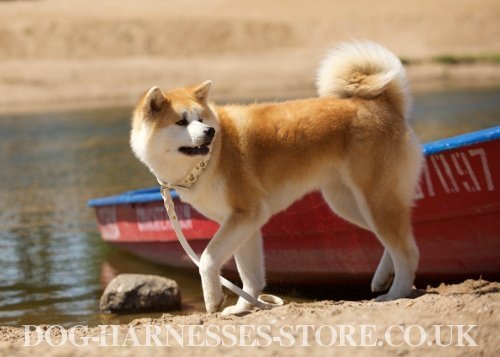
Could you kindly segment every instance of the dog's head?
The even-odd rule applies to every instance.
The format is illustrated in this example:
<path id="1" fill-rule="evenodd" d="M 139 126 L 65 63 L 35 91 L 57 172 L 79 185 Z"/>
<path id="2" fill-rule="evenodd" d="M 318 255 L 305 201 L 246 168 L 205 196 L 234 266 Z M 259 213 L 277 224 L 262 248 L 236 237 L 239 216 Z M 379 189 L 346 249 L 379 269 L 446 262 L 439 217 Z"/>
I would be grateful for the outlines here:
<path id="1" fill-rule="evenodd" d="M 216 117 L 207 100 L 211 82 L 207 81 L 199 85 L 176 89 L 164 93 L 157 87 L 152 87 L 142 98 L 136 108 L 132 121 L 131 146 L 136 156 L 143 162 L 158 176 L 166 180 L 174 180 L 181 179 L 201 158 L 209 153 L 218 125 Z"/>

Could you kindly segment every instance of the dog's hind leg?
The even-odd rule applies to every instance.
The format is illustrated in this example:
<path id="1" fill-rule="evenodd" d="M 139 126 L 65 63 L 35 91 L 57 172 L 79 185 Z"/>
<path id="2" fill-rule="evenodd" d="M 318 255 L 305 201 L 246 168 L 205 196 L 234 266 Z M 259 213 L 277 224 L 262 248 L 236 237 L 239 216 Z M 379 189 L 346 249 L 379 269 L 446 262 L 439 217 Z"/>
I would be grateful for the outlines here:
<path id="1" fill-rule="evenodd" d="M 261 293 L 265 285 L 265 272 L 263 246 L 261 233 L 258 232 L 240 247 L 238 251 L 235 254 L 235 259 L 237 266 L 243 285 L 243 290 L 245 291 L 255 298 Z M 252 309 L 253 305 L 246 301 L 244 298 L 240 297 L 235 305 L 226 307 L 222 313 L 224 315 L 241 313 Z"/>
<path id="2" fill-rule="evenodd" d="M 405 200 L 401 199 L 393 188 L 388 185 L 384 188 L 375 186 L 364 195 L 361 190 L 355 188 L 353 192 L 361 212 L 367 221 L 373 222 L 374 232 L 386 249 L 373 280 L 372 287 L 381 289 L 388 285 L 392 270 L 390 260 L 394 270 L 394 280 L 387 294 L 377 297 L 378 301 L 390 300 L 409 296 L 412 290 L 415 275 L 418 265 L 419 254 L 411 228 L 410 209 L 409 205 L 405 204 Z"/>
<path id="3" fill-rule="evenodd" d="M 369 223 L 363 216 L 359 208 L 353 193 L 346 185 L 338 181 L 337 182 L 322 190 L 323 196 L 325 200 L 333 211 L 342 218 L 362 228 L 369 230 L 374 231 L 374 227 L 370 227 Z M 372 280 L 371 287 L 373 292 L 383 291 L 388 289 L 392 281 L 394 273 L 394 269 L 391 257 L 386 248 Z"/>
<path id="4" fill-rule="evenodd" d="M 371 282 L 371 288 L 372 292 L 379 292 L 387 290 L 390 286 L 393 280 L 394 274 L 394 266 L 389 252 L 387 248 L 386 248 L 380 261 L 378 265 L 375 273 Z"/>
<path id="5" fill-rule="evenodd" d="M 394 268 L 394 279 L 390 288 L 386 294 L 381 295 L 376 298 L 377 301 L 386 301 L 410 296 L 412 291 L 416 271 L 418 266 L 419 252 L 411 232 L 407 233 L 407 239 L 401 242 L 394 242 L 386 243 L 388 252 L 391 256 Z M 390 282 L 392 275 L 385 270 L 385 277 L 390 277 L 380 281 L 385 282 L 386 286 L 380 285 L 380 291 L 385 290 L 386 287 Z M 375 292 L 374 286 L 377 282 L 377 275 L 375 275 L 372 285 L 372 288 Z"/>
<path id="6" fill-rule="evenodd" d="M 329 206 L 337 215 L 351 223 L 368 230 L 373 230 L 359 209 L 358 205 L 352 192 L 349 188 L 338 180 L 337 181 L 322 189 L 322 193 L 325 200 Z"/>

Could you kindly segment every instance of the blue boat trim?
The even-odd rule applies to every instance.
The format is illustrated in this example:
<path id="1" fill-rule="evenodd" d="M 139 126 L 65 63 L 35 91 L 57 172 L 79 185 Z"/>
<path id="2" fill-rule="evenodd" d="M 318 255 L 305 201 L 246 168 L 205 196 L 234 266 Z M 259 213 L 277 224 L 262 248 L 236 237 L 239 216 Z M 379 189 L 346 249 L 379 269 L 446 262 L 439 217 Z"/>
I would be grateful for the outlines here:
<path id="1" fill-rule="evenodd" d="M 150 202 L 161 201 L 162 199 L 160 192 L 159 187 L 150 187 L 136 190 L 128 191 L 117 195 L 100 198 L 90 199 L 87 204 L 90 207 L 94 207 L 116 205 L 120 205 L 138 203 L 145 203 Z M 174 198 L 178 198 L 177 192 L 173 191 L 171 196 Z"/>
<path id="2" fill-rule="evenodd" d="M 427 156 L 462 147 L 500 139 L 500 126 L 482 130 L 453 137 L 430 142 L 423 145 L 423 153 Z M 93 207 L 139 203 L 145 203 L 163 200 L 158 187 L 150 187 L 126 192 L 118 195 L 88 200 L 88 206 Z M 171 193 L 174 198 L 179 197 L 175 191 Z"/>
<path id="3" fill-rule="evenodd" d="M 500 139 L 500 126 L 490 128 L 449 138 L 427 143 L 423 145 L 423 151 L 426 156 L 450 150 L 456 149 L 461 147 L 468 146 L 485 142 Z"/>

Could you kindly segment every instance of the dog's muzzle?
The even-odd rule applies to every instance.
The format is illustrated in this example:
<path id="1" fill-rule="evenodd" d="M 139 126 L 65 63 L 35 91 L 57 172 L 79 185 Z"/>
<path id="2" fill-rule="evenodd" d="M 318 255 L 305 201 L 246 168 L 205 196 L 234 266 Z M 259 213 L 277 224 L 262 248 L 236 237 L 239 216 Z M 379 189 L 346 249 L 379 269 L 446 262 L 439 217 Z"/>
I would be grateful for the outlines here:
<path id="1" fill-rule="evenodd" d="M 193 147 L 189 147 L 185 146 L 179 148 L 180 152 L 189 156 L 206 155 L 209 153 L 210 149 L 209 147 L 211 144 L 215 135 L 215 129 L 212 127 L 208 127 L 204 132 L 204 141 L 201 145 Z"/>

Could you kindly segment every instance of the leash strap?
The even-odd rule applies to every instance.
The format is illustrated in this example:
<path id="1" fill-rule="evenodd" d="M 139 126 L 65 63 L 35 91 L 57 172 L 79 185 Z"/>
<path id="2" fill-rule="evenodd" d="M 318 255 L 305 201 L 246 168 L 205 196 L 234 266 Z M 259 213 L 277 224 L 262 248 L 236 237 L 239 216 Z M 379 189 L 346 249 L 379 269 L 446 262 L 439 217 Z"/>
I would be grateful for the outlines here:
<path id="1" fill-rule="evenodd" d="M 168 186 L 158 180 L 161 185 L 160 191 L 163 199 L 165 208 L 178 239 L 182 247 L 193 262 L 199 267 L 199 258 L 189 244 L 183 233 L 175 211 L 175 206 Z M 223 277 L 219 277 L 222 284 L 231 291 L 243 298 L 256 307 L 263 309 L 270 309 L 277 306 L 283 305 L 284 301 L 279 297 L 268 294 L 262 294 L 256 299 L 246 292 Z"/>

